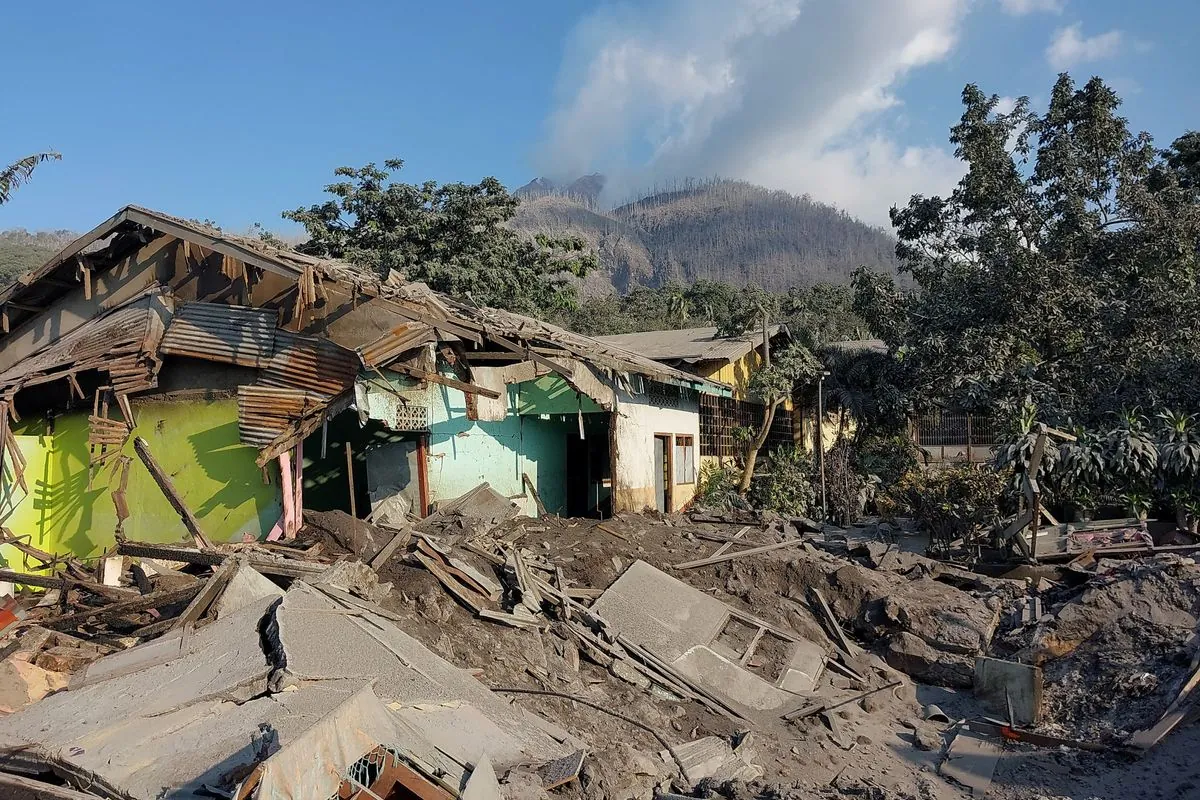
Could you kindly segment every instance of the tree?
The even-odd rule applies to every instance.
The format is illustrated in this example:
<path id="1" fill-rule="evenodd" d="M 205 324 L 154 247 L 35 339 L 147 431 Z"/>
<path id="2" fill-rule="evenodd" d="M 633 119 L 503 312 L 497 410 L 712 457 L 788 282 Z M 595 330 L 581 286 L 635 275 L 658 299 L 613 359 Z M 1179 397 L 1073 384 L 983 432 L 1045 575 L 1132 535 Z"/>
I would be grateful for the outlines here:
<path id="1" fill-rule="evenodd" d="M 1133 134 L 1118 113 L 1119 97 L 1098 77 L 1079 89 L 1065 73 L 1056 80 L 1045 115 L 1036 115 L 1023 97 L 1009 113 L 998 112 L 999 99 L 970 84 L 962 94 L 964 113 L 949 135 L 967 172 L 949 197 L 914 196 L 906 207 L 891 209 L 903 271 L 915 278 L 916 290 L 900 291 L 889 277 L 861 270 L 855 276 L 855 306 L 909 372 L 920 401 L 959 408 L 998 411 L 1012 416 L 1029 400 L 1038 410 L 1038 419 L 1051 424 L 1093 424 L 1122 408 L 1175 408 L 1191 414 L 1200 406 L 1200 327 L 1191 323 L 1200 313 L 1197 250 L 1200 239 L 1200 195 L 1196 180 L 1200 143 L 1194 133 L 1183 136 L 1167 152 L 1156 150 L 1148 133 Z"/>
<path id="2" fill-rule="evenodd" d="M 17 161 L 0 171 L 0 205 L 7 203 L 11 197 L 11 193 L 30 179 L 37 166 L 49 160 L 61 160 L 61 154 L 51 151 L 44 151 L 28 156 Z"/>
<path id="3" fill-rule="evenodd" d="M 764 417 L 760 428 L 748 444 L 741 478 L 738 489 L 739 493 L 744 496 L 749 488 L 758 454 L 765 443 L 778 408 L 793 392 L 796 386 L 811 382 L 822 370 L 821 365 L 808 349 L 798 344 L 791 344 L 774 354 L 769 366 L 765 366 L 756 371 L 751 378 L 748 387 L 749 393 L 761 400 L 764 406 Z"/>
<path id="4" fill-rule="evenodd" d="M 434 289 L 472 302 L 532 314 L 545 314 L 577 304 L 577 280 L 597 263 L 580 238 L 539 235 L 529 240 L 507 227 L 520 202 L 493 177 L 476 184 L 426 182 L 417 186 L 390 180 L 390 175 L 404 166 L 401 160 L 387 160 L 383 170 L 370 163 L 360 168 L 340 167 L 334 173 L 347 179 L 325 187 L 332 198 L 323 203 L 286 212 L 282 216 L 303 224 L 310 238 L 297 249 L 316 256 L 343 259 L 384 276 L 394 269 L 409 280 L 424 282 Z"/>

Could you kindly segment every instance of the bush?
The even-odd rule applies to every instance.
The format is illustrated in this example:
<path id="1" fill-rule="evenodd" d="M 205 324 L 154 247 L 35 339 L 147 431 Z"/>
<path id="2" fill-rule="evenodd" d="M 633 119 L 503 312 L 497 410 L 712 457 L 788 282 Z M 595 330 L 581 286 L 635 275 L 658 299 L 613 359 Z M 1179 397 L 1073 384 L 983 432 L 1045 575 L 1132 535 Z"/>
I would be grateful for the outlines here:
<path id="1" fill-rule="evenodd" d="M 741 477 L 741 470 L 732 465 L 723 465 L 713 462 L 703 462 L 700 468 L 696 496 L 696 503 L 717 510 L 727 510 L 734 506 L 734 499 L 737 495 L 738 484 Z"/>
<path id="2" fill-rule="evenodd" d="M 755 479 L 751 486 L 751 499 L 755 506 L 794 516 L 807 516 L 812 513 L 816 497 L 813 485 L 813 463 L 811 455 L 801 448 L 786 446 L 775 449 L 768 457 L 768 474 Z"/>
<path id="3" fill-rule="evenodd" d="M 847 526 L 859 518 L 878 484 L 878 480 L 865 474 L 856 467 L 855 448 L 846 437 L 839 437 L 837 441 L 825 454 L 827 504 L 830 518 L 840 525 Z"/>
<path id="4" fill-rule="evenodd" d="M 885 488 L 894 485 L 906 474 L 920 468 L 923 460 L 920 448 L 906 435 L 897 435 L 892 437 L 869 436 L 860 439 L 855 446 L 855 463 L 859 472 L 864 475 L 873 475 L 877 477 L 881 486 Z"/>
<path id="5" fill-rule="evenodd" d="M 1006 482 L 1003 474 L 995 470 L 970 466 L 955 466 L 930 470 L 909 472 L 887 491 L 888 506 L 892 515 L 910 515 L 930 532 L 932 546 L 946 545 L 958 538 L 972 535 L 982 528 L 992 527 L 999 519 L 999 504 Z"/>

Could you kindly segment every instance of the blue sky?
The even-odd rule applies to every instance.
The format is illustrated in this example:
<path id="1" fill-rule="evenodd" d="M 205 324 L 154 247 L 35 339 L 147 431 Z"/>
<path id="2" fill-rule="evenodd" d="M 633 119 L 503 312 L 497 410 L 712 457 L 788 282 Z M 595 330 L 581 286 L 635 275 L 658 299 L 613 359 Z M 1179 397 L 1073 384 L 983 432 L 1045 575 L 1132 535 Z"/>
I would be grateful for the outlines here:
<path id="1" fill-rule="evenodd" d="M 335 166 L 402 156 L 406 180 L 474 180 L 492 174 L 514 187 L 541 173 L 565 177 L 596 169 L 612 176 L 612 198 L 684 174 L 740 177 L 835 203 L 875 223 L 912 192 L 944 192 L 959 176 L 945 140 L 963 84 L 974 80 L 993 93 L 1044 98 L 1060 68 L 1081 79 L 1100 73 L 1119 90 L 1134 128 L 1149 130 L 1163 144 L 1200 122 L 1200 65 L 1188 37 L 1200 28 L 1200 6 L 1180 0 L 1128 3 L 1111 0 L 651 0 L 618 4 L 564 0 L 310 3 L 306 2 L 135 3 L 112 0 L 107 3 L 6 3 L 3 87 L 8 106 L 0 125 L 0 162 L 48 147 L 62 151 L 64 161 L 47 165 L 0 210 L 0 227 L 87 229 L 129 202 L 242 229 L 257 221 L 286 232 L 279 211 L 319 200 Z"/>

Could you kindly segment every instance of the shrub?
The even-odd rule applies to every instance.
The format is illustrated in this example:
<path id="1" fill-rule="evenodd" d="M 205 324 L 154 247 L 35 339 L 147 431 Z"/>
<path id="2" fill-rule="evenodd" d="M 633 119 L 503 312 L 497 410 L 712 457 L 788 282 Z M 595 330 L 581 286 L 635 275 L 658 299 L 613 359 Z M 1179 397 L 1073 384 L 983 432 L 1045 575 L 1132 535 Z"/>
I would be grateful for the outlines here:
<path id="1" fill-rule="evenodd" d="M 856 467 L 855 448 L 848 439 L 841 437 L 825 454 L 826 488 L 828 511 L 831 519 L 844 526 L 850 525 L 861 515 L 866 504 L 870 500 L 879 481 L 876 477 L 866 475 Z"/>
<path id="2" fill-rule="evenodd" d="M 869 436 L 860 439 L 855 446 L 855 463 L 859 472 L 864 475 L 873 475 L 877 477 L 881 486 L 885 488 L 897 483 L 903 475 L 919 468 L 923 462 L 920 448 L 906 434 L 887 437 Z"/>
<path id="3" fill-rule="evenodd" d="M 696 502 L 706 507 L 719 510 L 726 510 L 733 507 L 742 470 L 733 465 L 723 465 L 706 460 L 700 468 L 696 496 Z"/>
<path id="4" fill-rule="evenodd" d="M 971 535 L 981 529 L 994 525 L 999 518 L 999 502 L 1006 483 L 1004 474 L 991 469 L 968 466 L 955 466 L 930 470 L 909 472 L 888 490 L 889 508 L 894 514 L 911 516 L 929 531 L 932 545 L 946 545 L 958 538 Z"/>
<path id="5" fill-rule="evenodd" d="M 811 514 L 815 504 L 815 491 L 813 485 L 813 463 L 811 455 L 803 449 L 792 446 L 776 448 L 768 457 L 768 474 L 755 479 L 751 487 L 751 498 L 755 506 L 794 516 L 806 516 Z"/>

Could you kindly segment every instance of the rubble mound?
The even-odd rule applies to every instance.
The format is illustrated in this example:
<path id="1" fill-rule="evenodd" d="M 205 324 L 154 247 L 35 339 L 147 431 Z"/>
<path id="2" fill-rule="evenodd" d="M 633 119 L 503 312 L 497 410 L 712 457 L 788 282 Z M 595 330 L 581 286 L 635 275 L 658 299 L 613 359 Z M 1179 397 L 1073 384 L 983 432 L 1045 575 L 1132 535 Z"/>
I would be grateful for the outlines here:
<path id="1" fill-rule="evenodd" d="M 1190 559 L 1171 558 L 1153 561 L 1099 562 L 1098 573 L 1083 589 L 1051 609 L 1036 625 L 1018 632 L 1015 639 L 1027 641 L 1025 655 L 1044 669 L 1046 729 L 1067 738 L 1115 743 L 1124 741 L 1130 733 L 1153 726 L 1196 668 L 1193 660 L 1198 652 L 1197 623 L 1200 613 L 1200 568 Z"/>

